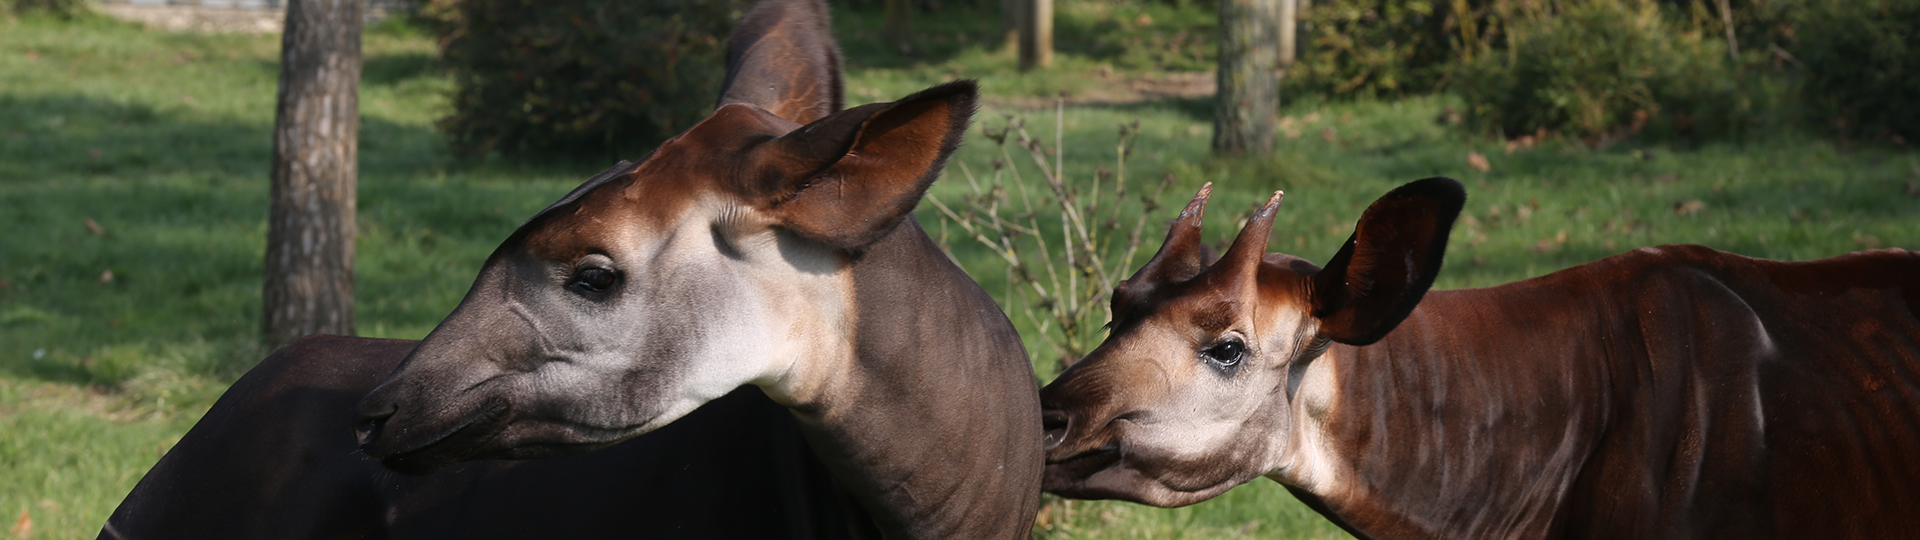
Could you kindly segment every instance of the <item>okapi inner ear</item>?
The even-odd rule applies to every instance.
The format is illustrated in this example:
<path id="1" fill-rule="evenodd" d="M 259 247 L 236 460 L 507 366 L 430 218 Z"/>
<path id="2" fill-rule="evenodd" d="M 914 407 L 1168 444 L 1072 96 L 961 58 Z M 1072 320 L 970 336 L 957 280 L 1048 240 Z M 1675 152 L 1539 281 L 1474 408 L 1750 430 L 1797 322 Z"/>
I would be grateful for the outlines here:
<path id="1" fill-rule="evenodd" d="M 1449 178 L 1437 177 L 1412 182 L 1389 192 L 1363 212 L 1354 233 L 1338 253 L 1313 278 L 1312 295 L 1313 315 L 1321 320 L 1320 332 L 1335 341 L 1352 345 L 1369 345 L 1383 338 L 1410 314 L 1431 286 L 1442 265 L 1450 229 L 1467 197 L 1461 184 Z"/>
<path id="2" fill-rule="evenodd" d="M 749 182 L 758 184 L 764 197 L 756 204 L 785 227 L 803 236 L 843 249 L 859 249 L 879 239 L 914 208 L 964 137 L 977 103 L 977 87 L 972 80 L 962 80 L 925 90 L 893 103 L 871 104 L 835 113 L 756 147 L 748 161 Z"/>

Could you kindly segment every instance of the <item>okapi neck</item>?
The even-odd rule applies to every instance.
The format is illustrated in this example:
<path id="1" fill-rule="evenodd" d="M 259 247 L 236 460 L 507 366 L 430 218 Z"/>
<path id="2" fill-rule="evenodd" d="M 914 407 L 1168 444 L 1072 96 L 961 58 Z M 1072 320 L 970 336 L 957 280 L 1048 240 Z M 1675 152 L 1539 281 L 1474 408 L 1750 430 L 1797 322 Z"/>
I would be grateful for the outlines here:
<path id="1" fill-rule="evenodd" d="M 819 399 L 794 409 L 810 441 L 836 475 L 851 488 L 890 538 L 1027 538 L 1038 504 L 1042 449 L 1037 388 L 1028 359 L 1011 324 L 981 288 L 950 262 L 910 217 L 860 257 L 853 267 L 857 319 L 854 360 Z"/>
<path id="2" fill-rule="evenodd" d="M 1336 344 L 1321 361 L 1333 361 L 1339 373 L 1339 403 L 1325 425 L 1325 435 L 1346 472 L 1340 485 L 1317 495 L 1336 520 L 1376 538 L 1545 538 L 1564 517 L 1558 515 L 1606 425 L 1605 401 L 1581 398 L 1607 395 L 1604 368 L 1566 353 L 1606 345 L 1556 342 L 1554 336 L 1581 335 L 1545 327 L 1560 323 L 1525 310 L 1499 308 L 1518 304 L 1490 298 L 1508 291 L 1483 289 L 1464 291 L 1435 291 L 1386 339 L 1363 348 Z M 1486 328 L 1530 328 L 1531 334 L 1487 336 Z"/>

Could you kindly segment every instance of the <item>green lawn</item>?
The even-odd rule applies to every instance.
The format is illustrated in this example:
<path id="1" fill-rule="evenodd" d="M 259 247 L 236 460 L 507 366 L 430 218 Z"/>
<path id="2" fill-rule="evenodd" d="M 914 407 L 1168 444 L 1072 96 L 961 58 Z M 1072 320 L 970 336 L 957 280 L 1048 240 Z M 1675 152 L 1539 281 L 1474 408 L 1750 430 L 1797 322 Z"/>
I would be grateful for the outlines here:
<path id="1" fill-rule="evenodd" d="M 0 21 L 0 230 L 0 359 L 0 519 L 29 514 L 35 538 L 88 538 L 134 482 L 237 376 L 264 354 L 254 344 L 278 49 L 277 36 L 163 34 L 107 21 Z M 1757 257 L 1806 260 L 1871 247 L 1920 248 L 1920 153 L 1893 147 L 1847 147 L 1792 132 L 1729 143 L 1630 142 L 1599 150 L 1557 141 L 1516 152 L 1442 122 L 1450 97 L 1385 102 L 1290 104 L 1284 112 L 1296 127 L 1270 160 L 1217 162 L 1206 158 L 1211 103 L 1194 99 L 1066 107 L 1062 120 L 1066 177 L 1080 183 L 1111 162 L 1119 124 L 1141 122 L 1126 177 L 1136 187 L 1171 173 L 1177 178 L 1162 204 L 1178 204 L 1204 181 L 1218 186 L 1207 232 L 1214 243 L 1230 240 L 1235 219 L 1275 188 L 1288 191 L 1272 247 L 1317 260 L 1330 256 L 1366 203 L 1400 183 L 1431 175 L 1454 175 L 1470 187 L 1469 209 L 1455 230 L 1441 287 L 1481 286 L 1525 278 L 1647 244 L 1698 243 Z M 445 156 L 431 122 L 444 112 L 449 81 L 435 68 L 431 39 L 388 26 L 368 32 L 364 82 L 357 318 L 363 335 L 419 338 L 457 303 L 485 255 L 523 219 L 607 164 L 513 161 L 457 162 Z M 1107 77 L 1208 67 L 1189 36 L 1207 27 L 1206 14 L 1154 7 L 1063 8 L 1063 56 L 1053 72 L 1017 75 L 985 15 L 923 16 L 919 48 L 907 55 L 870 45 L 876 17 L 843 13 L 838 27 L 849 54 L 849 95 L 856 102 L 888 99 L 956 76 L 981 78 L 991 103 L 978 124 L 995 129 L 1014 114 L 1041 140 L 1055 140 L 1052 109 L 1021 109 L 1061 92 L 1092 92 Z M 1340 534 L 1270 481 L 1260 480 L 1211 502 L 1173 511 L 1102 501 L 1051 505 L 1040 533 L 1050 538 L 1313 538 Z M 1006 271 L 992 254 L 956 235 L 924 204 L 919 217 L 990 292 L 1007 297 Z M 977 129 L 956 162 L 983 176 L 999 152 Z M 951 202 L 968 189 L 952 169 L 931 195 Z M 1043 349 L 1020 304 L 1005 303 L 1034 349 Z M 1483 173 L 1466 165 L 1469 151 L 1484 154 L 1492 167 Z M 1057 359 L 1036 353 L 1043 379 L 1057 372 Z M 1172 217 L 1165 207 L 1150 222 Z"/>

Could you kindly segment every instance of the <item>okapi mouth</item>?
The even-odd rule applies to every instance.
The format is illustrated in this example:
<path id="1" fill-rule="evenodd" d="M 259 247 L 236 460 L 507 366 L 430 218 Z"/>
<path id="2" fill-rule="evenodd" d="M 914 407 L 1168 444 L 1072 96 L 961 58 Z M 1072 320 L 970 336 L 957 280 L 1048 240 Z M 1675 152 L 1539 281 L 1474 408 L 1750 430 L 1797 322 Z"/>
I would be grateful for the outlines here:
<path id="1" fill-rule="evenodd" d="M 1068 488 L 1079 484 L 1089 477 L 1118 463 L 1123 456 L 1117 441 L 1112 441 L 1102 446 L 1058 459 L 1048 458 L 1045 467 L 1044 490 L 1051 491 Z"/>
<path id="2" fill-rule="evenodd" d="M 504 432 L 510 417 L 511 408 L 506 399 L 496 397 L 488 399 L 462 421 L 454 424 L 439 435 L 417 446 L 388 453 L 376 448 L 378 439 L 387 426 L 387 422 L 379 422 L 370 433 L 363 434 L 362 450 L 370 457 L 380 460 L 386 467 L 406 475 L 423 475 L 468 458 L 478 449 L 485 447 Z"/>

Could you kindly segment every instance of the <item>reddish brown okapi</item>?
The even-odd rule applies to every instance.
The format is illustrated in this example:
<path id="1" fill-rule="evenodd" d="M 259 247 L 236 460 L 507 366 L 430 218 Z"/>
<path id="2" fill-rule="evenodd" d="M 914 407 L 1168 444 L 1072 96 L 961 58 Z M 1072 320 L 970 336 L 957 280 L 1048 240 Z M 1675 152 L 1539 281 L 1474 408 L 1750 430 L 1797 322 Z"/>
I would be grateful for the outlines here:
<path id="1" fill-rule="evenodd" d="M 318 336 L 288 345 L 241 379 L 136 488 L 102 530 L 102 538 L 601 538 L 1025 538 L 1037 509 L 1043 452 L 1035 380 L 1017 335 L 990 298 L 945 257 L 909 214 L 961 140 L 977 99 L 971 81 L 946 84 L 900 100 L 842 110 L 839 59 L 819 0 L 766 0 L 749 9 L 729 43 L 727 80 L 716 112 L 640 161 L 596 176 L 523 225 L 488 259 L 469 294 L 448 318 L 421 343 Z M 513 463 L 485 458 L 554 458 Z"/>
<path id="2" fill-rule="evenodd" d="M 1103 344 L 1041 391 L 1049 444 L 1045 489 L 1068 497 L 1122 499 L 1165 507 L 1197 503 L 1261 475 L 1276 480 L 1331 520 L 1362 538 L 1896 538 L 1920 532 L 1920 254 L 1893 248 L 1807 262 L 1768 262 L 1694 246 L 1654 246 L 1501 287 L 1428 293 L 1466 193 L 1451 179 L 1434 177 L 1393 190 L 1366 210 L 1350 240 L 1322 269 L 1293 256 L 1264 253 L 1279 195 L 1258 211 L 1222 258 L 1208 268 L 1197 248 L 1206 187 L 1182 213 L 1158 255 L 1113 292 L 1113 332 Z"/>

